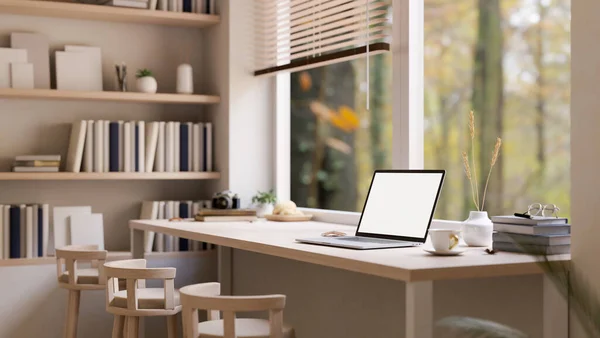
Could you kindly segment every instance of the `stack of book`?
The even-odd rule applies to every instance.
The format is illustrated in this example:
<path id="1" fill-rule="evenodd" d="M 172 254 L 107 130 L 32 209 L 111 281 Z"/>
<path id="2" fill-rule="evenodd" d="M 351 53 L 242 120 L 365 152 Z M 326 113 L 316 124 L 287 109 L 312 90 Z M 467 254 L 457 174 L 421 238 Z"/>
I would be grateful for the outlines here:
<path id="1" fill-rule="evenodd" d="M 61 156 L 59 155 L 24 155 L 20 156 L 16 156 L 12 169 L 15 172 L 57 172 L 59 171 Z"/>
<path id="2" fill-rule="evenodd" d="M 195 215 L 195 220 L 202 222 L 227 222 L 248 221 L 252 222 L 257 220 L 256 210 L 248 209 L 201 209 Z"/>
<path id="3" fill-rule="evenodd" d="M 156 9 L 164 11 L 179 12 L 195 13 L 204 14 L 216 14 L 216 0 L 154 0 L 150 2 L 151 9 Z M 157 7 L 153 7 L 155 3 Z"/>
<path id="4" fill-rule="evenodd" d="M 48 256 L 49 214 L 49 204 L 35 204 L 31 205 L 21 204 L 17 205 L 0 205 L 0 258 L 4 259 L 23 258 L 46 257 Z"/>
<path id="5" fill-rule="evenodd" d="M 139 8 L 143 9 L 147 9 L 149 8 L 149 4 L 148 0 L 110 0 L 105 3 L 105 5 L 118 7 Z"/>
<path id="6" fill-rule="evenodd" d="M 201 209 L 211 204 L 210 201 L 144 201 L 142 204 L 140 219 L 146 220 L 169 219 L 192 219 L 195 214 Z M 163 234 L 156 234 L 153 232 L 146 232 L 144 242 L 145 253 L 154 251 L 159 252 L 188 251 L 201 251 L 208 250 L 212 248 L 210 244 L 198 242 Z"/>
<path id="7" fill-rule="evenodd" d="M 75 172 L 203 172 L 209 172 L 213 170 L 212 150 L 213 144 L 212 123 L 172 122 L 116 121 L 89 121 L 76 121 L 72 126 L 66 166 L 66 171 Z"/>
<path id="8" fill-rule="evenodd" d="M 503 251 L 529 253 L 552 255 L 553 254 L 563 254 L 570 253 L 571 236 L 570 231 L 571 227 L 567 218 L 545 217 L 535 217 L 531 219 L 513 216 L 492 216 L 492 220 L 494 224 L 493 245 L 493 250 Z"/>

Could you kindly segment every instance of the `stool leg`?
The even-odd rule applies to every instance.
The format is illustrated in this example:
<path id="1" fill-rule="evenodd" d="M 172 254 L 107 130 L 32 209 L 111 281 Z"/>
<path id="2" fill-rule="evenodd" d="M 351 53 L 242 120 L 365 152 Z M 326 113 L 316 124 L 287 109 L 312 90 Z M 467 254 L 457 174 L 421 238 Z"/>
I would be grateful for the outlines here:
<path id="1" fill-rule="evenodd" d="M 113 329 L 112 334 L 112 338 L 123 338 L 124 326 L 125 319 L 124 316 L 115 315 L 114 318 Z"/>
<path id="2" fill-rule="evenodd" d="M 129 316 L 128 318 L 127 316 L 126 331 L 126 338 L 138 338 L 139 334 L 139 317 Z"/>
<path id="3" fill-rule="evenodd" d="M 175 315 L 171 315 L 173 316 L 168 316 L 166 317 L 167 323 L 167 338 L 177 338 L 177 316 Z"/>
<path id="4" fill-rule="evenodd" d="M 66 323 L 65 330 L 65 338 L 77 338 L 77 327 L 79 310 L 80 298 L 80 290 L 69 290 L 67 309 Z"/>

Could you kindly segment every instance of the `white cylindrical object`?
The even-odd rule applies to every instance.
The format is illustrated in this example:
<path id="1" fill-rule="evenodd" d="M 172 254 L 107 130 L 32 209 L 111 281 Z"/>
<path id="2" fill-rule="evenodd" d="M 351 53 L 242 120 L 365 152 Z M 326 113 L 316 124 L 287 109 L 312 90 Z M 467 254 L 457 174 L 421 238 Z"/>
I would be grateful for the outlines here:
<path id="1" fill-rule="evenodd" d="M 194 91 L 193 86 L 193 71 L 191 65 L 187 64 L 180 64 L 177 69 L 177 84 L 176 89 L 177 93 L 184 94 L 193 94 Z"/>
<path id="2" fill-rule="evenodd" d="M 136 81 L 136 88 L 138 92 L 147 93 L 156 93 L 157 89 L 157 82 L 154 77 L 149 76 L 145 76 L 145 77 L 138 78 Z"/>

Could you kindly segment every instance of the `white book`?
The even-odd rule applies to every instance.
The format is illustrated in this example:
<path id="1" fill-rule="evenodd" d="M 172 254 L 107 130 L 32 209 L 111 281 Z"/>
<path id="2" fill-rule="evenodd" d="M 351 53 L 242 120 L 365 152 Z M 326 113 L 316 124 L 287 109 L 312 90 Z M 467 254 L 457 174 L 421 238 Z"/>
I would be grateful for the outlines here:
<path id="1" fill-rule="evenodd" d="M 200 13 L 205 14 L 209 14 L 208 11 L 208 5 L 207 1 L 209 0 L 197 0 L 200 1 Z"/>
<path id="2" fill-rule="evenodd" d="M 158 137 L 159 133 L 159 122 L 151 122 L 146 125 L 145 150 L 145 172 L 154 172 L 154 166 L 155 158 L 157 150 Z"/>
<path id="3" fill-rule="evenodd" d="M 164 234 L 160 233 L 156 233 L 155 238 L 156 251 L 159 252 L 164 252 Z M 157 219 L 164 219 L 165 217 L 165 206 L 166 202 L 160 201 L 158 203 L 158 214 Z"/>
<path id="4" fill-rule="evenodd" d="M 166 159 L 165 164 L 165 172 L 174 172 L 174 167 L 175 169 L 174 162 L 175 157 L 174 154 L 175 148 L 174 139 L 175 133 L 174 126 L 174 122 L 167 122 L 166 127 L 165 140 L 166 138 L 165 146 L 165 155 Z"/>
<path id="5" fill-rule="evenodd" d="M 187 123 L 186 123 L 188 131 L 188 143 L 187 166 L 189 172 L 194 171 L 192 170 L 193 154 L 193 123 L 189 122 Z"/>
<path id="6" fill-rule="evenodd" d="M 208 14 L 214 14 L 212 15 L 216 14 L 216 7 L 215 0 L 207 0 L 210 1 L 210 13 Z"/>
<path id="7" fill-rule="evenodd" d="M 49 206 L 48 204 L 44 204 L 41 206 L 42 210 L 42 233 L 43 231 L 42 238 L 43 242 L 42 243 L 42 247 L 43 251 L 41 256 L 46 257 L 48 256 L 49 233 L 49 220 L 50 216 L 49 211 Z"/>
<path id="8" fill-rule="evenodd" d="M 145 220 L 154 220 L 158 218 L 158 209 L 159 203 L 156 201 L 143 201 L 141 210 L 140 219 Z M 151 252 L 154 243 L 155 233 L 152 231 L 145 231 L 144 242 L 144 252 Z"/>
<path id="9" fill-rule="evenodd" d="M 181 144 L 180 146 L 181 141 L 180 138 L 180 128 L 181 126 L 180 122 L 174 122 L 174 172 L 179 172 L 180 170 L 180 150 Z"/>
<path id="10" fill-rule="evenodd" d="M 197 13 L 197 1 L 195 0 L 191 0 L 192 3 L 190 4 L 192 5 L 191 12 L 193 13 Z"/>
<path id="11" fill-rule="evenodd" d="M 26 258 L 27 256 L 27 233 L 26 226 L 27 228 L 26 221 L 26 205 L 23 204 L 19 206 L 20 210 L 20 258 Z"/>
<path id="12" fill-rule="evenodd" d="M 33 206 L 26 206 L 25 209 L 25 258 L 33 258 Z M 20 215 L 23 216 L 23 214 Z"/>
<path id="13" fill-rule="evenodd" d="M 87 215 L 78 214 L 74 215 L 71 215 L 69 220 L 71 237 L 69 242 L 73 245 L 96 245 L 99 250 L 104 250 L 104 237 L 103 214 L 91 214 Z"/>
<path id="14" fill-rule="evenodd" d="M 169 220 L 170 219 L 174 217 L 174 202 L 172 201 L 167 201 L 165 205 L 165 219 Z M 165 252 L 172 252 L 174 248 L 173 247 L 173 236 L 169 235 L 165 235 Z"/>
<path id="15" fill-rule="evenodd" d="M 168 10 L 172 12 L 176 12 L 177 11 L 176 2 L 178 1 L 174 0 L 168 0 Z"/>
<path id="16" fill-rule="evenodd" d="M 56 167 L 13 167 L 13 172 L 58 172 L 60 168 Z"/>
<path id="17" fill-rule="evenodd" d="M 118 133 L 119 141 L 118 139 L 119 157 L 119 172 L 124 172 L 124 125 L 124 121 L 118 121 Z"/>
<path id="18" fill-rule="evenodd" d="M 2 255 L 4 259 L 9 259 L 10 257 L 10 210 L 11 206 L 9 205 L 5 205 L 3 206 L 2 207 L 3 211 L 3 215 L 2 215 L 4 227 L 3 230 L 3 250 Z"/>
<path id="19" fill-rule="evenodd" d="M 145 132 L 146 130 L 144 121 L 138 121 L 137 124 L 137 148 L 136 146 L 138 169 L 135 171 L 140 172 L 146 172 L 145 165 L 146 164 L 145 155 L 146 150 L 145 143 L 145 139 L 146 137 Z"/>
<path id="20" fill-rule="evenodd" d="M 213 137 L 212 134 L 212 123 L 208 122 L 209 123 L 205 123 L 205 162 L 206 160 L 205 167 L 206 171 L 211 172 L 213 171 L 212 150 L 213 145 L 212 144 Z"/>
<path id="21" fill-rule="evenodd" d="M 104 168 L 104 153 L 103 155 L 104 149 L 104 121 L 95 121 L 94 126 L 94 143 L 93 147 L 94 155 L 94 172 L 103 172 Z"/>
<path id="22" fill-rule="evenodd" d="M 37 205 L 32 205 L 32 228 L 33 232 L 32 245 L 33 257 L 38 257 L 42 256 L 38 249 L 39 247 L 38 245 L 41 239 L 40 237 L 38 225 L 38 212 L 39 206 Z"/>
<path id="23" fill-rule="evenodd" d="M 203 171 L 203 154 L 204 148 L 203 143 L 204 123 L 196 123 L 193 127 L 192 137 L 193 139 L 193 158 L 192 169 L 194 172 L 198 172 Z"/>
<path id="24" fill-rule="evenodd" d="M 110 121 L 103 121 L 103 142 L 104 147 L 103 154 L 103 172 L 109 172 L 110 170 Z"/>
<path id="25" fill-rule="evenodd" d="M 5 259 L 9 258 L 5 256 L 5 242 L 4 238 L 5 234 L 4 228 L 9 226 L 9 224 L 4 223 L 4 205 L 0 205 L 0 259 Z"/>
<path id="26" fill-rule="evenodd" d="M 149 6 L 149 4 L 144 2 L 128 0 L 111 0 L 105 4 L 109 6 L 120 7 L 125 7 L 134 8 L 147 9 Z"/>
<path id="27" fill-rule="evenodd" d="M 130 149 L 130 172 L 136 172 L 136 145 L 135 147 L 136 141 L 136 122 L 134 121 L 130 121 L 130 126 L 129 124 L 130 132 L 130 143 L 129 141 Z"/>
<path id="28" fill-rule="evenodd" d="M 131 131 L 130 122 L 125 122 L 123 127 L 124 133 L 124 139 L 123 143 L 124 151 L 124 172 L 131 172 L 131 139 L 132 139 L 131 135 Z"/>
<path id="29" fill-rule="evenodd" d="M 59 248 L 70 245 L 70 216 L 80 214 L 88 215 L 92 213 L 91 206 L 65 206 L 61 207 L 53 207 L 53 245 L 48 252 L 53 255 L 54 251 L 53 248 Z"/>
<path id="30" fill-rule="evenodd" d="M 168 0 L 159 0 L 158 7 L 160 10 L 164 11 L 168 11 Z"/>
<path id="31" fill-rule="evenodd" d="M 159 131 L 158 135 L 157 148 L 155 162 L 155 171 L 160 172 L 165 172 L 165 162 L 166 162 L 165 158 L 166 134 L 166 126 L 165 122 L 159 122 Z"/>
<path id="32" fill-rule="evenodd" d="M 66 171 L 71 172 L 80 172 L 81 168 L 87 129 L 87 121 L 77 121 L 72 124 L 68 150 L 66 164 Z"/>
<path id="33" fill-rule="evenodd" d="M 183 0 L 177 0 L 177 11 L 179 12 L 183 12 Z"/>
<path id="34" fill-rule="evenodd" d="M 150 0 L 149 5 L 149 9 L 152 10 L 156 10 L 158 5 L 158 0 Z"/>
<path id="35" fill-rule="evenodd" d="M 180 202 L 178 201 L 174 201 L 173 204 L 173 217 L 176 218 L 180 217 Z M 172 243 L 173 251 L 180 251 L 179 244 L 179 237 L 173 236 L 172 239 Z"/>
<path id="36" fill-rule="evenodd" d="M 90 119 L 87 123 L 87 129 L 85 141 L 84 155 L 83 164 L 83 172 L 93 172 L 94 164 L 94 121 Z"/>
<path id="37" fill-rule="evenodd" d="M 24 161 L 22 162 L 29 161 L 58 161 L 62 160 L 60 155 L 20 155 L 15 157 L 15 161 L 19 162 Z"/>

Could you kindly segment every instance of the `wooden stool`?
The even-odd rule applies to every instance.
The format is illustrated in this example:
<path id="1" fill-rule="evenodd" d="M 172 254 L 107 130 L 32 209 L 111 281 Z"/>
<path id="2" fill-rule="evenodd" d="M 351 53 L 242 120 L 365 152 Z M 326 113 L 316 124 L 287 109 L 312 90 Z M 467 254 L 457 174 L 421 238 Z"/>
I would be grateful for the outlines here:
<path id="1" fill-rule="evenodd" d="M 177 325 L 176 316 L 181 310 L 179 292 L 174 288 L 175 268 L 146 268 L 146 259 L 136 259 L 111 262 L 104 265 L 104 270 L 107 280 L 107 311 L 114 315 L 114 320 L 112 338 L 138 338 L 139 332 L 139 318 L 150 316 L 167 316 L 167 322 L 168 338 L 177 338 Z M 164 281 L 164 288 L 145 288 L 145 281 L 149 279 L 159 279 Z M 120 290 L 118 279 L 126 279 L 126 290 Z"/>
<path id="2" fill-rule="evenodd" d="M 59 287 L 69 290 L 64 338 L 76 338 L 77 334 L 77 325 L 79 312 L 80 294 L 82 290 L 105 290 L 105 280 L 103 276 L 103 265 L 106 259 L 107 251 L 98 249 L 97 245 L 88 245 L 84 246 L 68 246 L 56 250 L 57 264 L 57 274 Z M 88 268 L 78 268 L 78 262 L 86 262 L 92 265 Z M 66 265 L 66 270 L 62 267 Z"/>
<path id="3" fill-rule="evenodd" d="M 184 332 L 186 338 L 214 338 L 218 337 L 227 338 L 294 338 L 295 334 L 293 329 L 283 324 L 283 311 L 286 299 L 285 295 L 243 296 L 220 296 L 220 283 L 203 283 L 184 287 L 180 290 L 181 296 Z M 236 318 L 236 312 L 253 312 L 255 311 L 269 311 L 269 320 L 248 318 L 240 319 Z M 207 310 L 208 321 L 199 323 L 198 310 Z M 220 311 L 222 311 L 224 320 L 220 320 Z"/>

